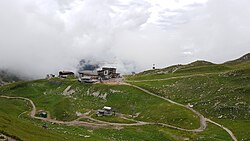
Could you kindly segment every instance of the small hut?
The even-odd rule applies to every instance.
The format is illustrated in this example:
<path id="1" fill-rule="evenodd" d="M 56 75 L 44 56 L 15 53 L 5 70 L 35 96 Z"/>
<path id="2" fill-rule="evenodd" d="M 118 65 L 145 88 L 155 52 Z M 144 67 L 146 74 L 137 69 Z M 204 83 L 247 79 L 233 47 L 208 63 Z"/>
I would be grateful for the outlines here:
<path id="1" fill-rule="evenodd" d="M 112 107 L 104 106 L 103 109 L 101 109 L 97 110 L 97 111 L 96 115 L 99 116 L 109 116 L 113 115 L 113 112 Z"/>
<path id="2" fill-rule="evenodd" d="M 74 75 L 74 72 L 68 71 L 60 71 L 59 73 L 59 77 L 64 78 L 66 78 L 70 76 L 74 77 L 75 73 Z"/>
<path id="3" fill-rule="evenodd" d="M 38 111 L 38 116 L 43 118 L 47 118 L 48 116 L 47 112 L 45 111 L 42 110 Z"/>

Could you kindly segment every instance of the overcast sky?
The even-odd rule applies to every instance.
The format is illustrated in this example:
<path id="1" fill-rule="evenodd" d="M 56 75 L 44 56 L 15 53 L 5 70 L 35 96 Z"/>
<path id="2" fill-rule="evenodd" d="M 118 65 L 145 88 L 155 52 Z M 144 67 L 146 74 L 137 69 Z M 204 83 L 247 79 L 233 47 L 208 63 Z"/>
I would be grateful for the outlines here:
<path id="1" fill-rule="evenodd" d="M 48 73 L 56 73 L 60 70 L 75 70 L 80 59 L 86 59 L 95 62 L 100 62 L 105 65 L 115 66 L 122 72 L 140 71 L 151 68 L 153 63 L 158 67 L 164 67 L 175 64 L 186 63 L 199 59 L 203 59 L 217 63 L 221 63 L 230 59 L 236 58 L 250 51 L 250 0 L 0 0 L 0 68 L 6 68 L 17 71 L 23 74 L 38 78 L 43 77 Z"/>

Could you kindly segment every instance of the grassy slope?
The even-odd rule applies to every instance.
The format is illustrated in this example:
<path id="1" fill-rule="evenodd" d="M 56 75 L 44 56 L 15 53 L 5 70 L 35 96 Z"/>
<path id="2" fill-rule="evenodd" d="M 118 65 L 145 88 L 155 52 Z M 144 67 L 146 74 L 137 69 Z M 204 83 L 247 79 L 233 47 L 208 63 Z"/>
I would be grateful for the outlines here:
<path id="1" fill-rule="evenodd" d="M 36 141 L 53 140 L 65 140 L 70 138 L 72 140 L 80 140 L 82 139 L 78 136 L 73 136 L 58 132 L 55 132 L 41 128 L 41 127 L 43 123 L 41 121 L 39 126 L 36 125 L 34 121 L 24 118 L 21 117 L 17 118 L 19 114 L 21 114 L 23 111 L 30 110 L 26 102 L 19 100 L 7 100 L 3 98 L 0 98 L 0 104 L 1 102 L 0 111 L 0 131 L 8 134 L 8 135 L 16 137 L 21 140 L 32 140 Z M 85 132 L 83 129 L 82 131 L 86 133 L 87 131 L 85 128 Z"/>
<path id="2" fill-rule="evenodd" d="M 142 80 L 159 79 L 175 77 L 191 75 L 197 74 L 212 73 L 218 73 L 224 71 L 226 71 L 232 69 L 228 66 L 223 64 L 216 65 L 218 64 L 201 64 L 196 66 L 193 64 L 191 65 L 179 65 L 168 67 L 163 69 L 151 70 L 143 72 L 133 76 L 127 76 L 126 79 L 129 80 L 133 81 L 136 80 Z"/>
<path id="3" fill-rule="evenodd" d="M 156 121 L 173 125 L 185 128 L 194 129 L 199 127 L 199 120 L 197 116 L 190 111 L 182 107 L 174 105 L 163 100 L 159 98 L 154 97 L 132 87 L 123 85 L 118 86 L 104 85 L 99 84 L 97 85 L 84 85 L 77 82 L 64 81 L 55 79 L 57 80 L 46 81 L 42 80 L 33 82 L 18 83 L 18 85 L 10 86 L 6 86 L 2 93 L 13 96 L 21 96 L 31 98 L 35 102 L 38 109 L 44 109 L 48 110 L 52 117 L 62 120 L 72 120 L 76 118 L 75 112 L 85 112 L 91 110 L 96 110 L 101 108 L 106 105 L 111 106 L 115 108 L 117 112 L 122 113 L 128 115 L 135 115 L 136 113 L 140 113 L 136 119 L 138 120 L 154 122 Z M 71 97 L 66 97 L 61 94 L 62 92 L 69 84 L 77 92 Z M 107 95 L 105 100 L 99 97 L 90 96 L 93 93 L 99 93 L 99 95 Z M 61 83 L 58 88 L 53 88 L 50 83 Z"/>
<path id="4" fill-rule="evenodd" d="M 135 82 L 133 83 L 158 94 L 169 98 L 175 101 L 185 104 L 192 103 L 196 109 L 206 116 L 214 119 L 228 127 L 234 132 L 239 139 L 246 140 L 250 140 L 250 135 L 248 131 L 250 130 L 250 126 L 246 126 L 246 122 L 249 122 L 250 116 L 250 61 L 245 60 L 241 62 L 237 61 L 219 65 L 200 65 L 183 67 L 179 69 L 173 73 L 165 72 L 170 69 L 168 68 L 161 70 L 152 71 L 149 73 L 143 73 L 133 76 L 128 77 L 128 80 L 152 80 L 152 78 L 170 78 L 173 76 L 181 76 L 194 75 L 186 78 L 178 78 L 161 81 L 141 82 Z M 197 74 L 202 74 L 204 75 L 193 76 Z M 218 120 L 218 117 L 223 118 Z"/>
<path id="5" fill-rule="evenodd" d="M 230 140 L 230 138 L 226 132 L 215 126 L 210 126 L 204 132 L 200 133 L 191 133 L 160 127 L 162 126 L 149 126 L 127 127 L 123 129 L 119 130 L 113 129 L 91 129 L 80 127 L 73 127 L 54 124 L 47 123 L 50 127 L 47 129 L 40 128 L 44 123 L 37 120 L 32 120 L 28 118 L 25 114 L 17 118 L 18 115 L 24 111 L 29 110 L 27 103 L 20 100 L 7 100 L 0 97 L 0 103 L 6 105 L 0 107 L 1 114 L 0 119 L 0 131 L 12 136 L 17 137 L 22 140 L 42 141 L 45 140 L 57 141 L 66 140 L 91 140 L 95 141 L 102 140 L 129 140 L 133 141 L 144 140 L 182 140 L 188 138 L 191 140 L 212 140 L 216 141 L 225 140 Z M 6 110 L 6 107 L 9 107 L 9 110 Z"/>
<path id="6" fill-rule="evenodd" d="M 182 127 L 193 128 L 198 127 L 198 120 L 191 112 L 176 106 L 170 104 L 158 98 L 153 97 L 144 93 L 141 91 L 128 86 L 96 85 L 85 85 L 69 80 L 54 79 L 49 81 L 45 80 L 41 80 L 28 82 L 21 82 L 0 87 L 0 93 L 6 95 L 27 97 L 33 100 L 39 109 L 45 109 L 49 111 L 52 117 L 64 120 L 70 120 L 75 118 L 75 111 L 85 112 L 92 109 L 97 109 L 102 107 L 105 105 L 116 107 L 116 111 L 127 115 L 139 112 L 141 114 L 135 119 L 146 121 L 159 121 Z M 225 131 L 222 130 L 215 126 L 208 127 L 204 133 L 190 133 L 171 129 L 159 126 L 149 126 L 127 127 L 121 130 L 109 129 L 90 129 L 82 127 L 72 127 L 53 124 L 55 125 L 49 124 L 49 129 L 42 129 L 43 122 L 30 119 L 24 114 L 18 118 L 16 117 L 24 111 L 30 110 L 29 104 L 21 100 L 11 100 L 0 98 L 0 131 L 10 135 L 15 136 L 22 140 L 72 140 L 154 140 L 183 140 L 184 138 L 188 138 L 192 140 L 207 140 L 213 138 L 213 140 L 230 140 L 230 138 Z M 62 96 L 61 92 L 69 85 L 77 92 L 71 97 Z M 96 92 L 100 92 L 100 94 L 108 93 L 106 99 L 89 95 L 87 95 Z M 85 134 L 91 137 L 89 138 L 84 138 Z"/>

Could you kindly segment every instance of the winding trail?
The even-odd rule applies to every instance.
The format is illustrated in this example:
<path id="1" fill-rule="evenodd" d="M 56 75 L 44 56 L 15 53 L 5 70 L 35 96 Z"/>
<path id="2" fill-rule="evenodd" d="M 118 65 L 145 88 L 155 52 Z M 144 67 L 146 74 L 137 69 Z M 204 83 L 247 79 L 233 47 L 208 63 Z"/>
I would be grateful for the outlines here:
<path id="1" fill-rule="evenodd" d="M 188 109 L 192 111 L 200 117 L 200 128 L 193 130 L 190 131 L 200 132 L 202 131 L 207 127 L 206 122 L 209 122 L 221 128 L 227 132 L 231 137 L 233 141 L 238 141 L 237 139 L 231 130 L 216 122 L 211 120 L 211 119 L 206 118 L 201 114 L 199 112 L 188 106 L 186 106 L 182 104 L 178 103 L 167 98 L 162 97 L 147 90 L 138 86 L 131 84 L 127 83 L 123 83 L 125 84 L 141 90 L 149 94 L 154 96 L 165 100 L 173 104 L 175 104 L 183 107 Z M 184 78 L 196 76 L 204 76 L 208 74 L 215 74 L 213 73 L 208 73 L 206 74 L 199 74 L 186 76 L 174 77 L 162 79 L 145 80 L 137 81 L 126 81 L 129 82 L 143 82 L 158 81 L 169 80 L 171 79 Z M 181 130 L 183 129 L 179 129 L 177 130 Z M 184 130 L 187 131 L 189 130 Z"/>
<path id="2" fill-rule="evenodd" d="M 30 115 L 33 119 L 34 117 L 35 119 L 36 107 L 33 101 L 28 98 L 22 97 L 16 97 L 4 96 L 0 96 L 0 97 L 10 99 L 19 99 L 24 100 L 30 102 L 30 103 L 32 106 L 32 112 L 31 110 Z"/>
<path id="3" fill-rule="evenodd" d="M 92 117 L 85 117 L 97 123 L 95 123 L 80 121 L 78 119 L 71 121 L 61 121 L 48 118 L 44 118 L 38 117 L 35 116 L 36 112 L 36 107 L 34 103 L 31 99 L 23 97 L 0 96 L 0 97 L 10 99 L 19 99 L 29 101 L 32 106 L 32 111 L 31 109 L 30 115 L 32 118 L 48 122 L 60 124 L 75 126 L 95 127 L 97 128 L 102 127 L 122 128 L 124 126 L 131 126 L 150 125 L 160 125 L 178 130 L 190 132 L 200 132 L 204 131 L 207 126 L 206 122 L 209 122 L 225 130 L 231 137 L 233 141 L 238 141 L 234 134 L 233 135 L 232 131 L 222 125 L 211 120 L 205 117 L 197 111 L 190 107 L 176 102 L 166 98 L 162 97 L 147 90 L 138 86 L 127 83 L 121 83 L 138 89 L 146 93 L 151 95 L 162 99 L 167 101 L 171 103 L 185 108 L 192 111 L 193 112 L 200 117 L 200 127 L 196 129 L 191 130 L 178 127 L 163 123 L 149 122 L 138 121 L 134 120 L 137 123 L 115 123 L 107 122 L 91 118 Z M 167 80 L 171 78 L 166 78 L 168 79 L 159 79 L 162 80 Z M 180 78 L 184 78 L 186 77 L 182 77 Z"/>
<path id="4" fill-rule="evenodd" d="M 231 137 L 234 141 L 238 141 L 234 134 L 233 135 L 232 131 L 222 125 L 211 120 L 206 118 L 206 121 L 216 125 L 221 128 L 225 130 Z"/>
<path id="5" fill-rule="evenodd" d="M 171 103 L 185 108 L 192 111 L 193 112 L 197 115 L 199 116 L 200 120 L 200 127 L 198 129 L 190 130 L 184 129 L 184 130 L 180 128 L 176 128 L 176 129 L 185 131 L 196 132 L 201 132 L 205 130 L 203 129 L 205 129 L 207 125 L 206 124 L 206 120 L 204 116 L 198 112 L 191 108 L 182 104 L 176 102 L 166 98 L 162 97 L 147 90 L 135 85 L 129 84 L 128 83 L 125 85 L 128 85 L 132 87 L 136 88 L 146 93 L 151 95 L 162 99 L 167 101 Z"/>
<path id="6" fill-rule="evenodd" d="M 132 126 L 151 125 L 160 125 L 171 128 L 183 131 L 194 132 L 200 132 L 204 130 L 205 129 L 199 130 L 201 129 L 197 129 L 191 130 L 173 126 L 168 124 L 152 122 L 146 122 L 134 120 L 137 123 L 113 123 L 99 120 L 86 116 L 85 118 L 89 119 L 95 122 L 92 123 L 92 122 L 79 121 L 79 118 L 75 120 L 71 121 L 61 121 L 53 119 L 47 118 L 37 117 L 35 116 L 36 112 L 36 107 L 34 103 L 31 99 L 23 97 L 16 97 L 4 96 L 0 96 L 1 98 L 14 99 L 19 99 L 24 100 L 30 102 L 32 109 L 29 115 L 31 116 L 31 118 L 53 123 L 66 125 L 75 126 L 83 126 L 87 127 L 98 128 L 102 127 L 119 129 L 125 126 Z"/>

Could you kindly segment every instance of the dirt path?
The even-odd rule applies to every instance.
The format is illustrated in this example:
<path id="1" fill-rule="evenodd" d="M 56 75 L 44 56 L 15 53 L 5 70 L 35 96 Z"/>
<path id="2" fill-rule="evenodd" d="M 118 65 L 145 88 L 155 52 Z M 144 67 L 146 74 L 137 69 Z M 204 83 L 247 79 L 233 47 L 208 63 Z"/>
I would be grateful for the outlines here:
<path id="1" fill-rule="evenodd" d="M 206 118 L 201 114 L 197 111 L 189 107 L 171 100 L 160 96 L 149 91 L 145 89 L 135 85 L 130 84 L 126 84 L 128 85 L 141 90 L 149 94 L 154 96 L 165 100 L 173 104 L 175 104 L 179 106 L 181 106 L 188 109 L 192 111 L 200 117 L 200 127 L 198 129 L 192 130 L 186 130 L 186 129 L 183 131 L 199 132 L 203 131 L 206 127 L 206 122 L 209 122 L 216 125 L 226 131 L 231 137 L 233 141 L 238 141 L 236 137 L 235 136 L 232 131 L 222 125 L 211 120 L 207 118 Z M 182 128 L 170 127 L 173 128 L 180 130 L 184 130 Z M 160 125 L 164 125 L 163 123 L 159 123 Z M 169 127 L 168 125 L 165 126 Z"/>
<path id="2" fill-rule="evenodd" d="M 93 122 L 78 121 L 80 120 L 78 119 L 71 121 L 61 121 L 48 118 L 37 117 L 35 116 L 36 112 L 36 107 L 33 101 L 28 98 L 20 97 L 1 96 L 0 97 L 10 99 L 18 99 L 25 100 L 30 102 L 32 106 L 32 110 L 30 113 L 30 115 L 32 118 L 48 122 L 59 124 L 75 126 L 82 126 L 94 128 L 98 128 L 103 127 L 119 129 L 125 126 L 132 126 L 151 125 L 160 125 L 171 128 L 183 131 L 194 132 L 200 132 L 204 130 L 206 126 L 204 123 L 205 126 L 201 126 L 200 128 L 192 130 L 182 128 L 173 126 L 168 124 L 153 122 L 146 122 L 134 120 L 136 123 L 113 123 L 99 120 L 86 116 L 83 118 L 87 118 L 95 122 L 91 123 Z"/>
<path id="3" fill-rule="evenodd" d="M 0 96 L 0 97 L 10 99 L 19 99 L 29 101 L 32 106 L 32 111 L 30 112 L 30 116 L 33 118 L 35 118 L 36 111 L 36 107 L 33 101 L 28 98 L 22 97 L 16 97 L 4 96 Z"/>
<path id="4" fill-rule="evenodd" d="M 190 132 L 201 132 L 205 130 L 206 126 L 207 126 L 206 121 L 214 124 L 220 127 L 229 133 L 229 134 L 234 141 L 238 141 L 237 139 L 232 132 L 227 128 L 211 120 L 206 118 L 201 114 L 193 109 L 189 107 L 171 100 L 160 96 L 149 91 L 138 86 L 126 83 L 124 83 L 122 84 L 128 85 L 143 91 L 151 95 L 162 99 L 167 101 L 171 103 L 185 108 L 190 110 L 199 116 L 200 120 L 200 127 L 197 129 L 195 129 L 191 130 L 178 127 L 167 124 L 162 123 L 150 122 L 145 122 L 133 120 L 137 123 L 115 123 L 107 122 L 91 118 L 92 117 L 86 117 L 89 119 L 96 122 L 97 123 L 86 122 L 77 120 L 71 121 L 60 121 L 48 118 L 44 118 L 38 117 L 35 116 L 36 112 L 36 107 L 33 101 L 28 98 L 22 97 L 16 97 L 4 96 L 0 96 L 0 97 L 10 99 L 19 99 L 29 101 L 32 107 L 32 109 L 30 113 L 30 115 L 32 118 L 48 122 L 60 124 L 75 126 L 82 126 L 96 128 L 104 127 L 111 128 L 121 128 L 124 126 L 131 126 L 150 125 L 160 125 L 178 130 Z"/>
<path id="5" fill-rule="evenodd" d="M 200 120 L 200 127 L 198 129 L 190 130 L 185 129 L 184 131 L 199 132 L 203 131 L 206 127 L 207 126 L 206 124 L 206 120 L 203 115 L 202 115 L 198 112 L 191 108 L 182 104 L 178 103 L 166 98 L 162 97 L 147 90 L 135 85 L 130 84 L 126 84 L 128 85 L 143 91 L 144 92 L 156 97 L 160 98 L 167 101 L 171 103 L 185 108 L 190 110 L 195 113 L 195 114 L 199 116 Z M 181 130 L 180 128 L 179 130 Z"/>
<path id="6" fill-rule="evenodd" d="M 160 125 L 171 128 L 183 131 L 194 132 L 200 132 L 204 130 L 197 129 L 191 130 L 178 127 L 173 126 L 168 124 L 152 122 L 146 122 L 134 120 L 133 121 L 137 122 L 135 123 L 113 123 L 99 120 L 89 117 L 84 117 L 96 122 L 94 123 L 81 121 L 77 120 L 71 121 L 61 121 L 47 118 L 35 117 L 36 109 L 35 105 L 33 101 L 27 98 L 21 97 L 14 97 L 4 96 L 0 96 L 1 97 L 9 99 L 17 99 L 26 100 L 30 102 L 32 106 L 32 110 L 30 113 L 30 115 L 32 118 L 44 121 L 54 123 L 68 125 L 82 126 L 98 128 L 96 127 L 109 127 L 118 128 L 126 126 L 132 126 L 149 125 Z"/>
<path id="7" fill-rule="evenodd" d="M 234 134 L 233 135 L 232 131 L 222 125 L 211 120 L 206 118 L 206 121 L 216 125 L 219 127 L 224 129 L 231 137 L 234 141 L 238 141 Z"/>
<path id="8" fill-rule="evenodd" d="M 171 103 L 187 108 L 197 114 L 200 118 L 200 129 L 199 127 L 198 131 L 203 130 L 206 128 L 206 122 L 210 122 L 210 123 L 214 124 L 219 127 L 226 131 L 231 137 L 234 141 L 238 141 L 236 137 L 235 136 L 232 131 L 222 125 L 211 120 L 207 118 L 206 118 L 198 112 L 191 108 L 182 104 L 178 103 L 166 98 L 160 96 L 148 91 L 148 90 L 142 88 L 138 86 L 130 84 L 127 84 L 141 90 L 151 95 L 161 98 L 170 102 Z M 192 75 L 180 76 L 173 77 L 160 79 L 141 80 L 130 80 L 132 81 L 127 80 L 127 82 L 144 82 L 161 81 L 175 79 L 182 78 L 186 78 L 198 76 L 204 76 L 212 74 L 218 74 L 216 73 L 205 73 L 203 74 L 196 74 Z"/>

